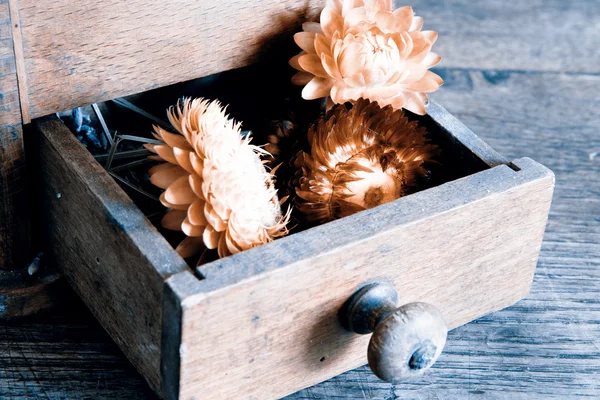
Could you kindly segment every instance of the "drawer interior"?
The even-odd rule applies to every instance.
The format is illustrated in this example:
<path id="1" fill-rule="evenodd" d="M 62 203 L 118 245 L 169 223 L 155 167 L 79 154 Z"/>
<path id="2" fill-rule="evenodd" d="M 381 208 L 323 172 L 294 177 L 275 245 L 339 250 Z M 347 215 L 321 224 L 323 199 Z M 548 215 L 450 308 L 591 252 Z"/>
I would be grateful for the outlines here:
<path id="1" fill-rule="evenodd" d="M 304 101 L 299 94 L 302 89 L 289 83 L 289 77 L 292 72 L 287 63 L 263 62 L 245 67 L 166 87 L 160 88 L 121 99 L 98 104 L 102 116 L 110 130 L 151 139 L 152 126 L 158 119 L 168 126 L 166 110 L 183 97 L 202 97 L 221 100 L 232 118 L 243 122 L 242 130 L 252 131 L 253 144 L 265 144 L 269 121 L 294 118 L 294 122 L 305 127 L 317 119 L 322 110 L 319 101 Z M 432 101 L 429 106 L 429 115 L 419 116 L 407 112 L 408 117 L 426 128 L 431 142 L 437 144 L 441 150 L 435 162 L 427 166 L 431 176 L 426 188 L 431 188 L 504 164 L 511 165 L 436 103 Z M 162 191 L 147 182 L 143 190 L 155 196 L 151 199 L 119 181 L 120 186 L 174 247 L 183 238 L 182 234 L 162 229 L 160 219 L 164 213 L 164 208 L 156 199 Z M 98 118 L 89 105 L 83 109 L 91 118 L 98 133 L 101 128 Z M 103 166 L 106 162 L 107 150 L 95 151 L 95 158 Z M 146 164 L 133 171 L 143 177 L 150 165 Z M 155 118 L 151 119 L 139 112 L 134 112 L 127 104 L 132 105 Z M 112 166 L 119 165 L 120 160 L 114 160 Z M 141 144 L 137 144 L 137 148 L 142 149 Z"/>

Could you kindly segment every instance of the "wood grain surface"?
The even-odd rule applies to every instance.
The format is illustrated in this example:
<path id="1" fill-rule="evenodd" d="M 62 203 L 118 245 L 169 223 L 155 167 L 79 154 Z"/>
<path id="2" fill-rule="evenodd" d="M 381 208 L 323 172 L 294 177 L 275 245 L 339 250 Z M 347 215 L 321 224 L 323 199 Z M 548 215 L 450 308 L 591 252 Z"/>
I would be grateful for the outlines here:
<path id="1" fill-rule="evenodd" d="M 360 399 L 555 399 L 600 397 L 600 171 L 600 100 L 600 52 L 596 49 L 600 26 L 600 4 L 598 0 L 581 1 L 535 0 L 524 2 L 451 0 L 447 1 L 423 0 L 405 2 L 415 6 L 416 13 L 426 18 L 426 28 L 438 30 L 441 36 L 435 47 L 444 57 L 439 71 L 446 83 L 433 97 L 508 159 L 529 156 L 551 168 L 556 173 L 556 188 L 548 226 L 530 296 L 516 305 L 482 318 L 450 332 L 447 345 L 436 365 L 418 382 L 394 386 L 377 380 L 365 366 L 289 396 L 291 400 Z M 125 399 L 152 398 L 147 386 L 89 314 L 73 299 L 73 306 L 45 319 L 0 325 L 0 398 L 83 399 Z"/>
<path id="2" fill-rule="evenodd" d="M 19 83 L 17 77 L 17 64 L 15 60 L 15 49 L 19 47 L 19 41 L 14 41 L 13 34 L 20 35 L 18 20 L 12 23 L 11 16 L 16 14 L 14 4 L 9 4 L 8 0 L 0 0 L 0 269 L 24 269 L 33 258 L 30 252 L 29 210 L 25 179 L 25 155 L 19 95 Z"/>
<path id="3" fill-rule="evenodd" d="M 40 171 L 38 195 L 42 204 L 42 232 L 49 249 L 44 249 L 50 263 L 60 266 L 66 278 L 79 296 L 84 299 L 93 313 L 123 350 L 136 368 L 141 371 L 153 388 L 160 392 L 160 347 L 162 312 L 162 295 L 164 279 L 189 267 L 174 251 L 161 251 L 171 247 L 117 184 L 83 147 L 66 126 L 54 116 L 36 122 L 32 134 L 38 135 L 33 155 Z"/>
<path id="4" fill-rule="evenodd" d="M 51 0 L 19 0 L 20 14 L 23 26 L 24 54 L 28 84 L 29 104 L 32 118 L 79 106 L 123 96 L 243 66 L 254 60 L 259 52 L 265 50 L 276 36 L 285 31 L 291 32 L 309 18 L 314 18 L 322 4 L 321 0 L 258 0 L 249 1 L 227 0 L 212 2 L 192 0 L 86 0 L 74 2 L 63 2 Z"/>
<path id="5" fill-rule="evenodd" d="M 418 301 L 429 303 L 441 311 L 450 330 L 481 316 L 511 305 L 528 294 L 535 267 L 552 195 L 554 176 L 549 170 L 529 159 L 519 159 L 514 162 L 521 170 L 515 171 L 503 165 L 399 199 L 381 206 L 292 235 L 198 268 L 207 279 L 199 281 L 186 271 L 168 279 L 169 287 L 179 296 L 181 305 L 181 344 L 164 349 L 163 354 L 179 355 L 181 371 L 166 382 L 168 390 L 179 383 L 179 393 L 169 397 L 189 400 L 201 395 L 205 399 L 267 399 L 277 398 L 364 364 L 367 359 L 368 335 L 357 335 L 343 330 L 336 318 L 337 312 L 359 286 L 374 279 L 388 279 L 397 287 L 402 304 Z M 215 380 L 213 371 L 227 371 Z M 230 274 L 233 268 L 250 273 Z M 180 321 L 164 321 L 173 324 Z"/>

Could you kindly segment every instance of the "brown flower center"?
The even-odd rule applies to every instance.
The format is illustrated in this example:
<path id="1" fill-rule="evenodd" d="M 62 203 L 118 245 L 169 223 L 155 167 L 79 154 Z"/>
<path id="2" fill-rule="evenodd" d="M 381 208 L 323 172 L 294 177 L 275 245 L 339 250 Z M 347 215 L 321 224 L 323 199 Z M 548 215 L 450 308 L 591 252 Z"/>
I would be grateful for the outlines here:
<path id="1" fill-rule="evenodd" d="M 384 198 L 384 192 L 382 186 L 376 186 L 368 189 L 364 196 L 364 203 L 367 208 L 371 208 L 381 204 Z"/>

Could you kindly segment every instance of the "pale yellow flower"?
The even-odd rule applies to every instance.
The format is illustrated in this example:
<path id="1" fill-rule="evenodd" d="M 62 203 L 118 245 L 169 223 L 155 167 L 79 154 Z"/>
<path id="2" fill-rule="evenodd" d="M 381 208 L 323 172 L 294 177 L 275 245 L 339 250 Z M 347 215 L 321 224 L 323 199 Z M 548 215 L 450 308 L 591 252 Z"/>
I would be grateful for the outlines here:
<path id="1" fill-rule="evenodd" d="M 160 197 L 162 204 L 171 209 L 162 220 L 162 225 L 168 229 L 183 231 L 188 237 L 175 250 L 185 258 L 198 253 L 205 248 L 218 250 L 218 255 L 222 257 L 263 244 L 286 234 L 289 214 L 283 216 L 272 176 L 265 169 L 260 157 L 265 151 L 249 143 L 249 138 L 244 139 L 241 135 L 241 124 L 229 119 L 219 102 L 200 99 L 191 100 L 187 99 L 168 111 L 170 123 L 178 133 L 171 133 L 155 125 L 154 136 L 165 144 L 146 146 L 166 162 L 150 169 L 151 182 L 166 191 Z"/>
<path id="2" fill-rule="evenodd" d="M 438 64 L 441 57 L 430 50 L 437 38 L 437 31 L 421 31 L 423 19 L 414 15 L 411 7 L 403 7 L 392 11 L 391 0 L 329 0 L 321 14 L 320 23 L 311 22 L 303 24 L 303 31 L 293 37 L 303 52 L 290 60 L 290 64 L 299 71 L 292 79 L 295 84 L 306 85 L 301 93 L 304 99 L 314 99 L 330 96 L 334 103 L 338 104 L 363 98 L 378 102 L 381 106 L 390 105 L 395 109 L 403 108 L 421 115 L 426 113 L 425 104 L 428 93 L 437 90 L 443 82 L 440 77 L 427 69 Z"/>

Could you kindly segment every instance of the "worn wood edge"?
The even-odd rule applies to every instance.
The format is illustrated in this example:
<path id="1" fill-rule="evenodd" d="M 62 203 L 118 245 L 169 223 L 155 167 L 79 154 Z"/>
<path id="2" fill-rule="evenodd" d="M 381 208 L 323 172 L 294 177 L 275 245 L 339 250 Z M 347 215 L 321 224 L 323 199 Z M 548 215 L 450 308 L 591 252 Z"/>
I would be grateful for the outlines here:
<path id="1" fill-rule="evenodd" d="M 147 258 L 149 262 L 154 268 L 147 272 L 155 273 L 163 280 L 172 275 L 189 269 L 186 263 L 172 248 L 165 239 L 153 226 L 129 197 L 85 148 L 81 145 L 77 139 L 61 121 L 55 115 L 34 120 L 35 126 L 48 141 L 55 151 L 61 154 L 66 163 L 70 166 L 72 172 L 87 183 L 93 194 L 104 206 L 107 214 L 118 224 L 126 223 L 135 225 L 135 229 L 126 231 L 127 235 Z M 127 205 L 127 209 L 115 208 L 111 203 L 104 200 L 106 192 L 118 193 L 122 204 Z M 92 161 L 93 166 L 91 170 L 83 170 L 81 160 Z M 75 149 L 72 156 L 66 154 L 65 149 Z M 157 253 L 157 248 L 166 250 Z M 130 220 L 134 217 L 135 221 Z"/>
<path id="2" fill-rule="evenodd" d="M 8 0 L 13 42 L 13 47 L 15 59 L 17 82 L 20 101 L 20 106 L 23 124 L 27 124 L 31 122 L 27 84 L 25 63 L 23 51 L 23 44 L 21 27 L 19 15 L 18 0 Z"/>
<path id="3" fill-rule="evenodd" d="M 180 377 L 181 359 L 180 355 L 182 334 L 182 318 L 181 295 L 176 291 L 178 285 L 172 285 L 170 280 L 183 278 L 189 282 L 193 282 L 197 280 L 190 271 L 184 271 L 173 276 L 166 281 L 163 295 L 163 318 L 161 342 L 161 395 L 168 400 L 174 400 L 179 398 L 180 386 Z"/>
<path id="4" fill-rule="evenodd" d="M 135 274 L 126 276 L 140 276 L 139 290 L 130 284 L 118 286 L 122 289 L 133 288 L 142 303 L 142 308 L 119 307 L 120 302 L 128 302 L 122 298 L 110 305 L 110 312 L 104 312 L 102 303 L 94 302 L 94 293 L 86 290 L 87 284 L 78 284 L 87 280 L 78 273 L 78 263 L 89 264 L 81 268 L 103 268 L 94 279 L 104 280 L 119 265 L 114 263 L 105 267 L 97 266 L 89 252 L 79 253 L 63 249 L 65 268 L 65 276 L 101 323 L 157 393 L 161 392 L 160 354 L 161 346 L 164 279 L 173 274 L 189 268 L 183 259 L 177 255 L 165 239 L 152 225 L 129 197 L 83 147 L 72 133 L 55 117 L 49 117 L 34 121 L 32 127 L 38 130 L 33 132 L 40 148 L 49 155 L 50 161 L 61 165 L 60 171 L 67 171 L 70 180 L 78 182 L 77 186 L 86 192 L 85 199 L 93 203 L 101 222 L 113 231 L 117 231 L 121 241 L 126 241 L 129 249 L 135 249 L 135 256 L 129 260 L 136 263 Z M 56 201 L 52 192 L 60 188 L 46 187 L 44 197 L 51 201 Z M 132 310 L 139 313 L 132 325 L 123 322 Z M 136 344 L 136 328 L 153 329 L 144 333 Z M 101 293 L 107 302 L 114 295 L 113 290 L 109 288 Z M 145 306 L 157 307 L 144 316 Z M 112 318 L 118 318 L 119 322 L 111 323 Z M 144 295 L 145 290 L 153 294 Z M 68 224 L 63 229 L 70 229 Z"/>
<path id="5" fill-rule="evenodd" d="M 301 260 L 313 258 L 344 246 L 350 246 L 377 235 L 383 234 L 399 225 L 414 223 L 457 208 L 524 184 L 554 175 L 550 170 L 529 158 L 522 158 L 514 161 L 521 170 L 515 171 L 505 165 L 500 165 L 490 169 L 407 196 L 386 204 L 282 238 L 270 243 L 213 262 L 200 267 L 196 271 L 205 278 L 180 288 L 181 295 L 186 297 L 184 304 L 201 301 L 202 296 L 248 279 L 255 279 L 262 274 L 293 264 Z M 460 191 L 464 196 L 453 196 Z M 197 300 L 193 300 L 194 295 L 198 295 Z M 360 231 L 354 228 L 361 225 Z M 273 259 L 272 254 L 279 255 Z M 379 222 L 374 225 L 373 220 Z"/>
<path id="6" fill-rule="evenodd" d="M 513 169 L 517 169 L 515 165 L 510 162 L 496 151 L 438 103 L 430 99 L 427 108 L 427 114 L 434 121 L 458 141 L 470 150 L 476 156 L 485 163 L 491 167 L 502 165 L 507 165 Z"/>

